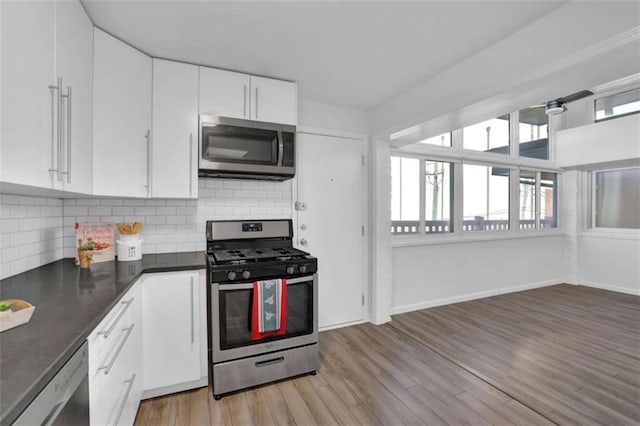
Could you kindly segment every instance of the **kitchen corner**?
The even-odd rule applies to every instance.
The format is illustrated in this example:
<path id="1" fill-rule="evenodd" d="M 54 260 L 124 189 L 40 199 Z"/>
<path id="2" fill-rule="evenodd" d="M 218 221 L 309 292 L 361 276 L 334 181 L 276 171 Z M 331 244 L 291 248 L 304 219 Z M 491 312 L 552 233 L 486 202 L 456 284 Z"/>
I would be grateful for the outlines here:
<path id="1" fill-rule="evenodd" d="M 0 336 L 0 425 L 11 424 L 82 344 L 92 331 L 143 273 L 197 270 L 206 268 L 206 258 L 204 252 L 187 252 L 144 255 L 141 261 L 93 263 L 89 269 L 79 269 L 72 259 L 63 259 L 0 281 L 0 299 L 14 298 L 26 300 L 37 307 L 29 323 L 4 332 Z"/>

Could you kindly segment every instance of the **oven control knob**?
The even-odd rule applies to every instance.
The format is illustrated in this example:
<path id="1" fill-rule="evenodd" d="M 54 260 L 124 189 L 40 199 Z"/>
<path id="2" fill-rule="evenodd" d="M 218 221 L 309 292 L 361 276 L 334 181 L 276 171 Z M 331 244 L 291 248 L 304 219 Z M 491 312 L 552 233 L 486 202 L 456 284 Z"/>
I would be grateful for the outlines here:
<path id="1" fill-rule="evenodd" d="M 247 279 L 251 276 L 251 275 L 250 271 L 246 270 L 242 272 L 242 278 Z"/>
<path id="2" fill-rule="evenodd" d="M 293 266 L 288 266 L 286 269 L 287 274 L 293 274 L 295 271 L 295 267 Z"/>
<path id="3" fill-rule="evenodd" d="M 299 269 L 301 273 L 306 273 L 307 271 L 307 265 L 303 265 L 305 264 L 299 266 Z"/>
<path id="4" fill-rule="evenodd" d="M 228 271 L 227 278 L 230 280 L 234 280 L 236 277 L 236 272 L 232 271 L 230 271 L 229 273 Z"/>

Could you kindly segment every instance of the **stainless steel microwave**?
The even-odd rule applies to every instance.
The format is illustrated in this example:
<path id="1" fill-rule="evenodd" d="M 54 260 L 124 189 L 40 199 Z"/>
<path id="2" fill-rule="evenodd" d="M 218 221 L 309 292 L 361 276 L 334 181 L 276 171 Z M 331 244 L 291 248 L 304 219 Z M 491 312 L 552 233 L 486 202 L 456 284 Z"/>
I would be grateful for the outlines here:
<path id="1" fill-rule="evenodd" d="M 199 129 L 199 176 L 206 177 L 244 178 L 274 180 L 286 180 L 292 178 L 295 174 L 295 134 L 296 130 L 294 126 L 223 117 L 216 117 L 201 115 Z"/>

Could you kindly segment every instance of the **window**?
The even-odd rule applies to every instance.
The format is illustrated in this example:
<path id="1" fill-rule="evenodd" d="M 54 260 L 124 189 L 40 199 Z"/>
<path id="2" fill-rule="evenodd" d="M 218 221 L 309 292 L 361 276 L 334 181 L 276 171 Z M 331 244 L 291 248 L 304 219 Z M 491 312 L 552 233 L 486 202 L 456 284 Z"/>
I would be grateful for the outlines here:
<path id="1" fill-rule="evenodd" d="M 509 154 L 509 113 L 497 118 L 485 121 L 463 128 L 463 143 L 464 149 L 499 153 L 504 154 Z"/>
<path id="2" fill-rule="evenodd" d="M 596 121 L 600 121 L 607 120 L 612 118 L 624 116 L 640 112 L 640 88 L 638 88 L 598 99 L 595 102 L 595 115 Z"/>
<path id="3" fill-rule="evenodd" d="M 548 135 L 548 117 L 543 106 L 538 106 L 534 107 L 528 108 L 519 111 L 518 136 L 519 134 L 519 155 L 523 157 L 545 159 L 549 158 L 548 148 L 549 144 Z"/>
<path id="4" fill-rule="evenodd" d="M 540 228 L 553 228 L 557 227 L 557 174 L 548 172 L 540 172 Z"/>
<path id="5" fill-rule="evenodd" d="M 602 228 L 613 228 L 640 229 L 640 168 L 623 169 L 595 172 L 595 192 L 594 196 L 595 200 L 594 221 L 595 227 Z"/>
<path id="6" fill-rule="evenodd" d="M 520 170 L 519 187 L 519 225 L 520 229 L 536 229 L 536 172 L 529 170 Z"/>
<path id="7" fill-rule="evenodd" d="M 423 140 L 417 143 L 424 144 L 429 144 L 442 146 L 451 147 L 451 132 L 450 132 L 448 133 L 447 133 L 426 139 Z"/>
<path id="8" fill-rule="evenodd" d="M 415 233 L 419 232 L 420 217 L 420 160 L 415 158 L 395 157 L 391 157 L 391 211 L 392 233 Z"/>
<path id="9" fill-rule="evenodd" d="M 510 169 L 499 167 L 465 164 L 463 168 L 463 231 L 509 230 L 509 181 Z"/>
<path id="10" fill-rule="evenodd" d="M 425 161 L 425 196 L 424 200 L 425 210 L 425 233 L 432 233 L 452 232 L 451 220 L 452 184 L 452 176 L 451 172 L 453 167 L 451 163 L 432 161 Z"/>

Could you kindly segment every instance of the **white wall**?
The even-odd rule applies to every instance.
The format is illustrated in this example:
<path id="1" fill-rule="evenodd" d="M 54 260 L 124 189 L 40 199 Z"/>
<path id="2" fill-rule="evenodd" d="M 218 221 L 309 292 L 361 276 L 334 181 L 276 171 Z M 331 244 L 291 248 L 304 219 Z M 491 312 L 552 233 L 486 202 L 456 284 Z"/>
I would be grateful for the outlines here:
<path id="1" fill-rule="evenodd" d="M 563 235 L 554 235 L 541 237 L 480 241 L 393 248 L 393 274 L 392 313 L 399 313 L 434 306 L 546 285 L 561 283 L 564 271 L 563 254 Z"/>
<path id="2" fill-rule="evenodd" d="M 0 279 L 2 279 L 57 260 L 62 258 L 62 200 L 54 198 L 35 197 L 0 194 Z"/>
<path id="3" fill-rule="evenodd" d="M 306 130 L 304 128 L 330 130 L 355 133 L 365 135 L 369 133 L 368 114 L 364 111 L 359 109 L 339 106 L 302 99 L 298 103 L 298 129 Z"/>
<path id="4" fill-rule="evenodd" d="M 640 295 L 640 236 L 614 236 L 582 234 L 578 236 L 577 270 L 579 283 L 611 290 Z"/>

